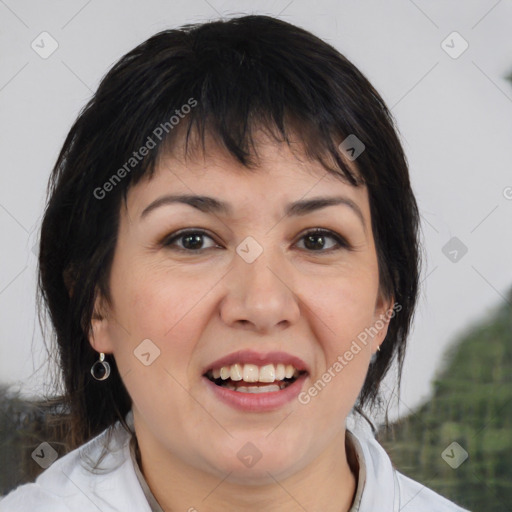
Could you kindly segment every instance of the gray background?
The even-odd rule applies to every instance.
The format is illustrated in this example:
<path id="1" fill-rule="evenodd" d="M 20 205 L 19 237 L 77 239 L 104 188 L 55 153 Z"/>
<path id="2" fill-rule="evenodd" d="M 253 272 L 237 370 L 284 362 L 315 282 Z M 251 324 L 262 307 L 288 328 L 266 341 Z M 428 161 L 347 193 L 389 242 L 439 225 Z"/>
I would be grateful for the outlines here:
<path id="1" fill-rule="evenodd" d="M 512 70 L 512 1 L 349 1 L 315 0 L 251 1 L 191 0 L 183 2 L 107 0 L 69 1 L 0 0 L 0 43 L 2 62 L 0 70 L 0 146 L 1 150 L 0 185 L 0 380 L 28 394 L 47 391 L 44 343 L 36 320 L 35 297 L 36 246 L 49 173 L 71 124 L 109 68 L 125 53 L 157 31 L 193 22 L 248 13 L 270 14 L 302 26 L 331 43 L 357 65 L 382 95 L 396 117 L 410 165 L 411 178 L 422 216 L 422 239 L 425 249 L 421 296 L 406 361 L 401 402 L 393 414 L 404 414 L 428 398 L 432 379 L 443 363 L 443 354 L 452 341 L 504 300 L 512 281 L 512 155 L 510 151 L 512 130 L 512 86 L 504 79 Z M 470 46 L 455 60 L 442 48 L 443 41 L 456 30 Z M 31 43 L 42 45 L 40 34 L 45 31 L 58 42 L 58 49 L 45 60 L 31 48 Z M 443 247 L 455 236 L 469 249 L 456 263 L 443 253 Z M 460 42 L 452 37 L 447 40 L 452 52 L 461 48 Z"/>

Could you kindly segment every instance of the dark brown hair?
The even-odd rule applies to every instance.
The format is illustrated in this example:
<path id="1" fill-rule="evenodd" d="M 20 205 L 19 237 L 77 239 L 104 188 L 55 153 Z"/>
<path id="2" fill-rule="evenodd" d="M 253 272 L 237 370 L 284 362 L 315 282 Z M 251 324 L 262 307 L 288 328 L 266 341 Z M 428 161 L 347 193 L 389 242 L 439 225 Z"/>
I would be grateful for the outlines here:
<path id="1" fill-rule="evenodd" d="M 394 119 L 378 93 L 358 69 L 330 45 L 310 33 L 284 21 L 265 16 L 250 15 L 159 32 L 121 58 L 101 81 L 99 88 L 75 121 L 64 143 L 48 184 L 48 200 L 42 223 L 39 262 L 39 292 L 40 316 L 47 308 L 53 326 L 65 392 L 60 399 L 70 423 L 69 448 L 78 446 L 125 416 L 132 404 L 112 356 L 106 356 L 113 370 L 109 380 L 96 382 L 89 372 L 97 357 L 88 340 L 95 297 L 99 293 L 109 302 L 108 280 L 116 242 L 121 204 L 130 188 L 144 176 L 152 177 L 157 160 L 181 132 L 187 145 L 192 132 L 204 143 L 205 134 L 212 135 L 222 148 L 249 169 L 254 169 L 255 131 L 262 128 L 277 141 L 290 144 L 290 136 L 298 137 L 308 158 L 316 159 L 329 172 L 355 186 L 367 185 L 379 268 L 380 290 L 402 307 L 391 320 L 387 336 L 369 370 L 355 409 L 377 404 L 380 383 L 395 359 L 398 363 L 400 377 L 409 329 L 417 300 L 419 267 L 418 208 L 410 185 L 407 162 L 396 131 Z M 352 171 L 338 146 L 348 135 L 354 135 L 366 146 L 355 162 L 358 173 Z M 139 161 L 127 167 L 136 149 L 149 145 L 149 137 L 155 146 Z M 181 113 L 178 130 L 170 118 L 177 115 Z"/>

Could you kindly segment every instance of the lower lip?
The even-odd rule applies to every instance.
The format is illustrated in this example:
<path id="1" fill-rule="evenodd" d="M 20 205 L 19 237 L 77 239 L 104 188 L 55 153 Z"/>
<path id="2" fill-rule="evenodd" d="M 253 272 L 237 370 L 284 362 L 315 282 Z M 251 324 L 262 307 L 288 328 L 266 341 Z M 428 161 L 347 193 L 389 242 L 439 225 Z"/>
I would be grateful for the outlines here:
<path id="1" fill-rule="evenodd" d="M 307 377 L 307 374 L 302 374 L 294 382 L 282 390 L 278 391 L 259 393 L 248 393 L 235 391 L 217 385 L 206 377 L 203 378 L 215 396 L 223 402 L 239 410 L 254 412 L 263 412 L 276 410 L 293 401 L 299 395 Z"/>

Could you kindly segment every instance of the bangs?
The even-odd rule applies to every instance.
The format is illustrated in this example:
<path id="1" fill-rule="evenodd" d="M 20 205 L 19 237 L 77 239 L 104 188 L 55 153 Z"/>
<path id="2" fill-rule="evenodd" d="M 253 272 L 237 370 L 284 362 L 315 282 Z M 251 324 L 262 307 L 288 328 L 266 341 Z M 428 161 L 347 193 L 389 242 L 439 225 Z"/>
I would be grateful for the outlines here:
<path id="1" fill-rule="evenodd" d="M 210 137 L 231 156 L 247 168 L 255 168 L 257 156 L 257 133 L 262 132 L 278 143 L 286 143 L 291 148 L 298 143 L 303 154 L 309 159 L 318 161 L 326 170 L 356 186 L 366 181 L 339 148 L 340 143 L 351 134 L 356 134 L 365 145 L 370 144 L 358 110 L 369 108 L 354 103 L 352 99 L 358 78 L 347 63 L 347 70 L 333 70 L 326 56 L 319 55 L 310 38 L 304 38 L 305 53 L 297 55 L 287 51 L 285 38 L 281 37 L 281 51 L 276 51 L 270 28 L 254 35 L 254 44 L 249 33 L 240 34 L 232 19 L 232 35 L 229 25 L 220 27 L 212 23 L 159 33 L 126 55 L 109 73 L 98 90 L 96 103 L 108 104 L 108 121 L 116 120 L 111 130 L 128 132 L 114 136 L 118 146 L 110 148 L 104 147 L 112 165 L 112 156 L 119 157 L 119 168 L 129 160 L 133 152 L 149 142 L 152 148 L 145 157 L 132 168 L 126 186 L 135 185 L 142 177 L 151 178 L 159 157 L 177 155 L 180 145 L 186 157 L 193 157 L 200 150 L 206 155 L 206 140 Z M 104 88 L 103 83 L 124 84 L 115 90 Z M 180 51 L 173 50 L 177 43 L 179 38 Z M 325 44 L 341 60 L 340 54 Z M 119 141 L 124 141 L 124 147 L 119 146 Z M 303 37 L 300 31 L 294 37 Z"/>
<path id="2" fill-rule="evenodd" d="M 220 149 L 223 153 L 237 161 L 249 170 L 256 170 L 259 165 L 259 157 L 258 148 L 261 143 L 269 141 L 278 144 L 286 144 L 299 161 L 304 158 L 310 161 L 318 161 L 326 171 L 355 186 L 365 184 L 364 180 L 354 165 L 350 166 L 344 159 L 343 154 L 337 147 L 343 136 L 330 133 L 324 134 L 320 127 L 313 126 L 304 119 L 300 119 L 292 113 L 283 112 L 281 118 L 274 118 L 274 112 L 260 112 L 256 115 L 251 113 L 246 117 L 234 115 L 239 113 L 234 109 L 231 116 L 222 116 L 206 115 L 201 112 L 195 112 L 172 133 L 166 134 L 162 141 L 152 166 L 145 169 L 144 176 L 150 179 L 164 158 L 173 158 L 194 159 L 208 156 L 212 149 Z M 132 185 L 136 184 L 143 174 L 139 173 L 132 181 Z M 220 123 L 214 119 L 229 119 Z"/>

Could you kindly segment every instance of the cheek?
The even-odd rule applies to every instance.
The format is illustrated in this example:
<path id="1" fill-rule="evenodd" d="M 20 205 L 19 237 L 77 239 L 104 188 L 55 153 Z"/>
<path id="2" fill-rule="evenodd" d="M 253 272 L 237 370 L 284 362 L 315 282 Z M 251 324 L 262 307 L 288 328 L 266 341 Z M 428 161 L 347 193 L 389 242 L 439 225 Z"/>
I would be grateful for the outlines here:
<path id="1" fill-rule="evenodd" d="M 112 274 L 111 283 L 113 287 L 113 293 L 116 298 L 115 311 L 119 321 L 124 320 L 127 329 L 134 334 L 146 336 L 150 333 L 159 338 L 177 322 L 180 314 L 183 314 L 182 287 L 177 280 L 172 283 L 161 273 L 135 258 L 130 259 L 128 254 L 118 265 Z"/>
<path id="2" fill-rule="evenodd" d="M 143 341 L 149 339 L 157 348 L 153 349 L 162 363 L 173 372 L 184 373 L 190 360 L 196 341 L 208 318 L 200 306 L 209 289 L 208 283 L 199 285 L 203 280 L 191 278 L 178 278 L 173 274 L 149 269 L 142 272 L 124 273 L 130 278 L 118 279 L 115 295 L 118 299 L 115 306 L 117 322 L 114 326 L 117 350 L 126 360 L 129 356 L 128 352 L 134 352 Z M 127 332 L 131 343 L 126 344 Z M 151 344 L 146 343 L 152 352 Z"/>
<path id="3" fill-rule="evenodd" d="M 324 413 L 328 415 L 346 414 L 353 405 L 365 380 L 371 355 L 371 337 L 366 333 L 373 324 L 375 304 L 378 290 L 378 283 L 375 275 L 371 272 L 355 271 L 349 275 L 347 274 L 327 282 L 313 294 L 309 294 L 311 306 L 318 318 L 316 322 L 316 338 L 321 341 L 324 358 L 313 383 L 322 380 L 311 393 L 322 393 L 324 399 L 317 401 L 320 407 L 320 402 L 329 409 Z M 329 404 L 339 404 L 331 409 Z"/>
<path id="4" fill-rule="evenodd" d="M 207 319 L 201 301 L 208 289 L 201 289 L 192 282 L 196 280 L 165 279 L 165 273 L 149 272 L 126 274 L 129 278 L 117 282 L 116 320 L 113 324 L 111 334 L 115 340 L 115 358 L 125 385 L 136 407 L 147 420 L 155 423 L 163 421 L 177 429 L 180 423 L 188 414 L 197 413 L 187 391 L 191 384 L 188 368 L 202 330 Z"/>
<path id="5" fill-rule="evenodd" d="M 339 351 L 344 349 L 345 345 L 355 338 L 366 328 L 372 325 L 378 289 L 378 283 L 376 277 L 370 272 L 359 272 L 355 271 L 325 282 L 313 294 L 309 294 L 310 302 L 312 302 L 319 317 L 325 324 L 326 331 L 330 334 L 329 338 L 331 346 Z"/>

